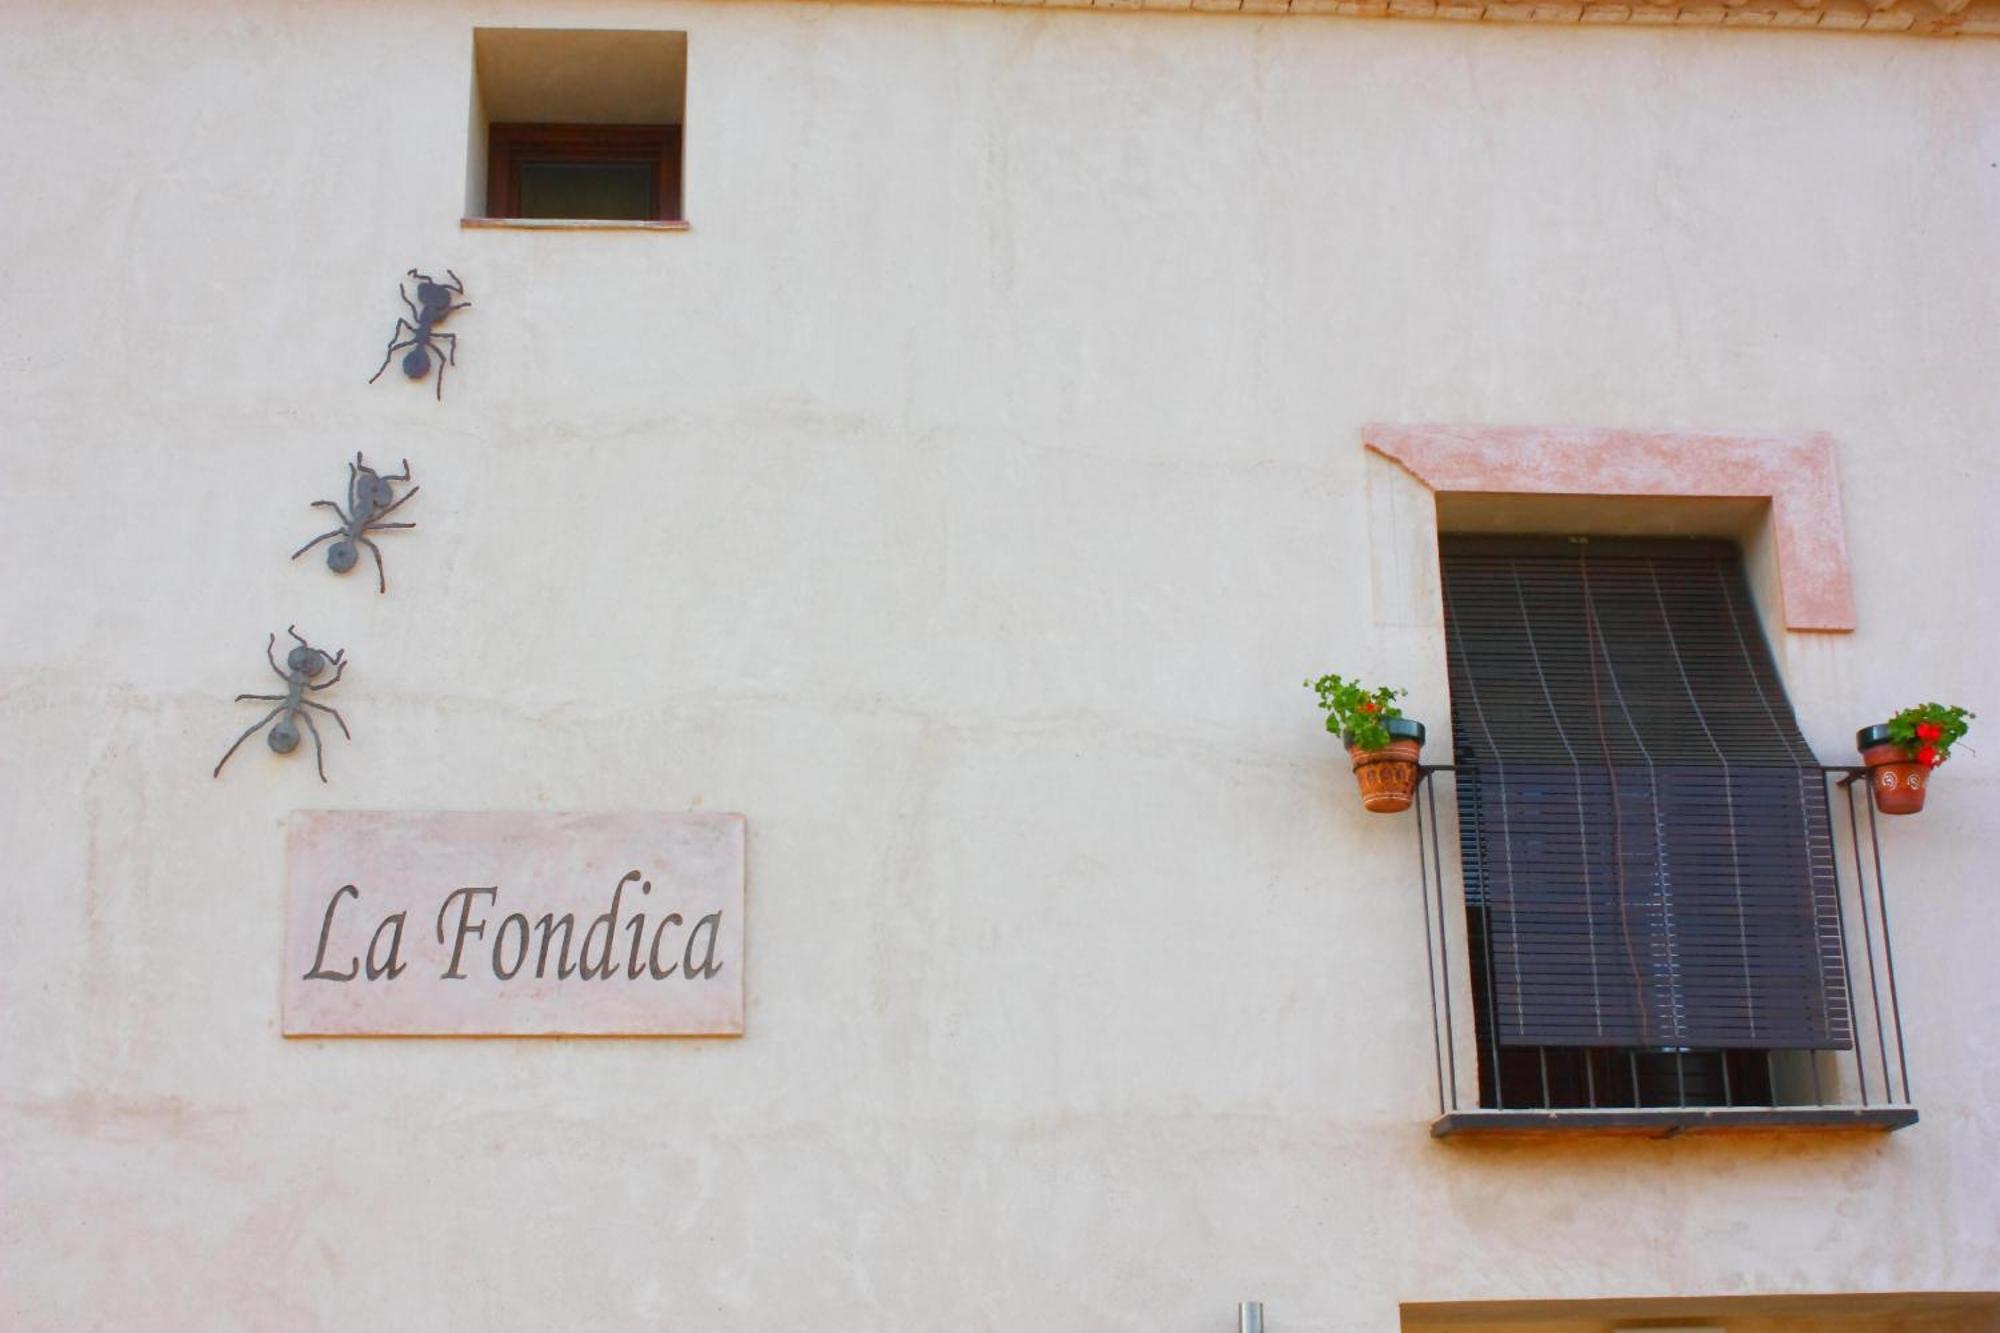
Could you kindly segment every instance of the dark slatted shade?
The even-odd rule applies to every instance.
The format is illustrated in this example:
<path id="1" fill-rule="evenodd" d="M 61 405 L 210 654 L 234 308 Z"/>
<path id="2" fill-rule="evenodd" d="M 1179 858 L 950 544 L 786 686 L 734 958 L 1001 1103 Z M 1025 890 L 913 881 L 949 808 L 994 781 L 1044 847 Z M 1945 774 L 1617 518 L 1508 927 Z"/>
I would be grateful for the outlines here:
<path id="1" fill-rule="evenodd" d="M 1503 1045 L 1680 1048 L 1848 1048 L 1852 1039 L 1824 780 L 1779 681 L 1733 546 L 1714 542 L 1444 537 L 1441 547 L 1462 852 L 1469 908 L 1484 912 L 1493 1027 Z"/>

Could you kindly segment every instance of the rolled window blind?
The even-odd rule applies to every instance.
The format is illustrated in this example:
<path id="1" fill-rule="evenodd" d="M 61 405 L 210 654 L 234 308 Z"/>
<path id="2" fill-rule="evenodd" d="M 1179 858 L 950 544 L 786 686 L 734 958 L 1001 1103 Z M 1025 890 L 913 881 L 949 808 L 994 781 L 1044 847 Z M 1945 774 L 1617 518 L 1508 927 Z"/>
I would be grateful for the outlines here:
<path id="1" fill-rule="evenodd" d="M 1733 546 L 1715 542 L 1444 537 L 1441 544 L 1461 845 L 1469 910 L 1485 912 L 1492 1027 L 1503 1045 L 1683 1048 L 1848 1048 L 1852 1038 L 1824 779 L 1781 686 Z"/>

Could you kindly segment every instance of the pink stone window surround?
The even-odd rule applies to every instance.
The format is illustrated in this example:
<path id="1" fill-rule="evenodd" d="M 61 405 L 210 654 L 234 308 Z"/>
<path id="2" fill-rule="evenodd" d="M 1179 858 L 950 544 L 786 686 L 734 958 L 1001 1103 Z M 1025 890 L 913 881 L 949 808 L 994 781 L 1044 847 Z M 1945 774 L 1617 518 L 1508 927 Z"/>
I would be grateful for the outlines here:
<path id="1" fill-rule="evenodd" d="M 1364 446 L 1399 464 L 1435 493 L 1763 499 L 1769 501 L 1785 626 L 1794 631 L 1846 632 L 1856 628 L 1836 455 L 1832 437 L 1822 434 L 1735 435 L 1595 429 L 1369 424 L 1362 429 Z"/>

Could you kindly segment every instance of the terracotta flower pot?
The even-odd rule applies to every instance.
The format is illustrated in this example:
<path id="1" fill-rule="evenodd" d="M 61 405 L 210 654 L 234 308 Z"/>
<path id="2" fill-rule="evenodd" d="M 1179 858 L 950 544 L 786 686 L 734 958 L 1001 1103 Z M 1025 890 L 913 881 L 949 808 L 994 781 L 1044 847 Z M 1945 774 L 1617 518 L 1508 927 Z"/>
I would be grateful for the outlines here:
<path id="1" fill-rule="evenodd" d="M 1420 750 L 1425 737 L 1424 725 L 1407 718 L 1392 718 L 1384 724 L 1393 739 L 1387 747 L 1364 751 L 1351 744 L 1351 737 L 1345 736 L 1364 807 L 1374 813 L 1397 813 L 1408 809 L 1413 801 L 1418 775 Z"/>
<path id="2" fill-rule="evenodd" d="M 1870 771 L 1869 782 L 1877 808 L 1883 815 L 1900 815 L 1916 813 L 1923 808 L 1930 772 L 1927 766 L 1917 761 L 1907 749 L 1890 740 L 1886 723 L 1861 729 L 1857 734 L 1857 747 Z"/>

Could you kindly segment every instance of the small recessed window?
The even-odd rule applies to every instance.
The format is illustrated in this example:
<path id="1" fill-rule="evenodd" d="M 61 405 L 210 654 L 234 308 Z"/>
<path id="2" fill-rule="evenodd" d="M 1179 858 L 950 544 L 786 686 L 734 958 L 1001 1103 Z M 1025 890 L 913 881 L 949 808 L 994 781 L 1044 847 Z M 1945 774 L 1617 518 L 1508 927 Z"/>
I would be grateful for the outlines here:
<path id="1" fill-rule="evenodd" d="M 476 80 L 467 205 L 468 217 L 528 223 L 671 224 L 683 221 L 681 179 L 686 58 L 686 34 L 673 32 L 522 29 L 475 30 Z"/>

